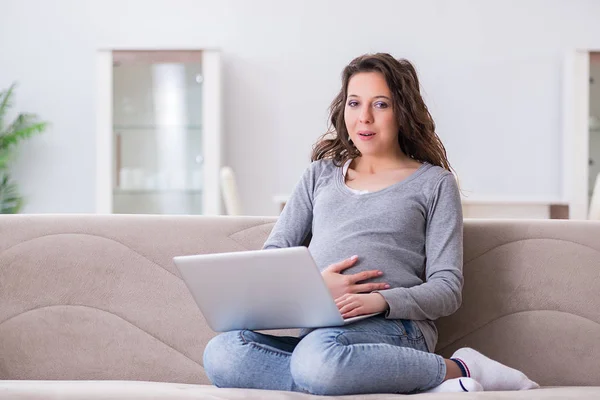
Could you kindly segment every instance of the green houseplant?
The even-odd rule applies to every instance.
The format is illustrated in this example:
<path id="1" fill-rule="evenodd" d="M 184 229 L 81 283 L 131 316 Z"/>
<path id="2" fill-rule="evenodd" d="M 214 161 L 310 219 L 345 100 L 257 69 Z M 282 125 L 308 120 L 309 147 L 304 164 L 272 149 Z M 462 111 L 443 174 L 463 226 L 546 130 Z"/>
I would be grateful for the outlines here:
<path id="1" fill-rule="evenodd" d="M 9 168 L 10 162 L 14 155 L 14 151 L 19 142 L 45 130 L 48 123 L 40 121 L 37 115 L 29 113 L 21 113 L 11 122 L 6 121 L 8 112 L 13 105 L 13 93 L 16 86 L 14 83 L 6 90 L 0 91 L 0 214 L 11 214 L 18 213 L 23 206 L 24 200 L 19 194 L 17 186 L 15 182 L 11 180 Z"/>

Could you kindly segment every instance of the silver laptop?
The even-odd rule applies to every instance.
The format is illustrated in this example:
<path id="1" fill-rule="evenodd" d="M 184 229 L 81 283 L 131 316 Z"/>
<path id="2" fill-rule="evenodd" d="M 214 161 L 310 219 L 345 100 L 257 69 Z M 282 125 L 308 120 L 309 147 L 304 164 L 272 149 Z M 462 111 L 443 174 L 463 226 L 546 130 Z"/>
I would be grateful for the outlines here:
<path id="1" fill-rule="evenodd" d="M 290 248 L 185 256 L 176 257 L 173 259 L 192 295 L 211 329 L 218 332 L 242 329 L 312 328 L 345 325 L 377 314 L 372 314 L 343 319 L 314 261 L 306 247 L 292 247 Z"/>

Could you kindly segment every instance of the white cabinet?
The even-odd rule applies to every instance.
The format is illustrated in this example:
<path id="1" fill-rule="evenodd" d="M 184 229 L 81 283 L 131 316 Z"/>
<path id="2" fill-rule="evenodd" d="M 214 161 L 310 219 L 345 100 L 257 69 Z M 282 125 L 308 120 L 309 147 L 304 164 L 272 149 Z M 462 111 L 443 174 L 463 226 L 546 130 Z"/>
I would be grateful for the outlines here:
<path id="1" fill-rule="evenodd" d="M 112 213 L 174 214 L 220 214 L 219 172 L 221 161 L 221 80 L 220 54 L 216 51 L 112 51 Z"/>

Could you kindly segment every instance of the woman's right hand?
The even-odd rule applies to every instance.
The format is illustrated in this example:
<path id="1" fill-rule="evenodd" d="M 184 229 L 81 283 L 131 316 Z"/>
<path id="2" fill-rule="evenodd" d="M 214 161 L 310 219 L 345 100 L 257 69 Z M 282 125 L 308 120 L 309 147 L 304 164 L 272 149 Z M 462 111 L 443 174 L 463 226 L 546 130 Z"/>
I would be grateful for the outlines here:
<path id="1" fill-rule="evenodd" d="M 365 271 L 350 275 L 342 275 L 341 272 L 355 264 L 359 256 L 352 256 L 352 257 L 330 265 L 321 273 L 324 280 L 333 298 L 336 299 L 346 294 L 365 293 L 369 293 L 375 290 L 382 290 L 391 287 L 386 283 L 358 283 L 368 279 L 375 278 L 384 275 L 382 271 L 375 270 Z"/>

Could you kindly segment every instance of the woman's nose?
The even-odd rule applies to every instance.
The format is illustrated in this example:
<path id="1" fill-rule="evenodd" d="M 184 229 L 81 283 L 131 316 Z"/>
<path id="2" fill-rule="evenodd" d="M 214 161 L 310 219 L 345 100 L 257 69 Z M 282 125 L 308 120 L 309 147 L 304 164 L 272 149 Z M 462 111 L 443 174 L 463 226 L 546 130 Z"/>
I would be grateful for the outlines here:
<path id="1" fill-rule="evenodd" d="M 363 107 L 361 110 L 359 117 L 359 121 L 362 123 L 371 123 L 372 121 L 372 114 L 370 108 L 371 107 Z"/>

